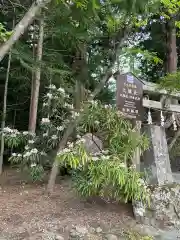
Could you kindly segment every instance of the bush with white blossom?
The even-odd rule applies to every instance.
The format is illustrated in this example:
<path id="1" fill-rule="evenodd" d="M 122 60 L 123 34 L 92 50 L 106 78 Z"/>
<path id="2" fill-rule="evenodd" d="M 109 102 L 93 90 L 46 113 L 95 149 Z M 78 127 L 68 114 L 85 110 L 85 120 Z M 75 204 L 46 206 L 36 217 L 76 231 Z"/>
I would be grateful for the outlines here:
<path id="1" fill-rule="evenodd" d="M 70 119 L 74 119 L 74 109 L 68 94 L 67 94 L 63 88 L 59 88 L 57 89 L 55 85 L 49 85 L 47 94 L 44 96 L 43 107 L 43 117 L 40 122 L 40 129 L 37 135 L 33 134 L 29 132 L 20 132 L 15 129 L 11 129 L 8 127 L 4 128 L 3 133 L 5 137 L 5 142 L 8 147 L 15 148 L 19 147 L 20 145 L 24 145 L 24 150 L 19 153 L 13 153 L 9 160 L 13 163 L 20 165 L 23 169 L 27 169 L 34 180 L 38 180 L 42 178 L 44 172 L 44 168 L 51 167 L 53 158 L 52 155 L 54 149 L 55 151 L 70 120 Z"/>
<path id="2" fill-rule="evenodd" d="M 57 157 L 61 166 L 70 167 L 72 170 L 74 181 L 73 181 L 79 193 L 85 197 L 97 195 L 107 199 L 107 198 L 126 201 L 131 200 L 146 200 L 148 195 L 148 189 L 145 183 L 142 184 L 142 176 L 133 168 L 131 160 L 135 149 L 139 147 L 142 153 L 148 146 L 147 138 L 136 133 L 130 123 L 124 119 L 120 112 L 110 105 L 103 105 L 99 102 L 95 100 L 87 101 L 83 104 L 80 113 L 74 110 L 72 100 L 63 88 L 58 88 L 54 85 L 48 86 L 48 92 L 44 98 L 43 109 L 43 117 L 41 121 L 41 128 L 36 136 L 27 132 L 21 133 L 16 130 L 11 130 L 7 128 L 4 131 L 5 137 L 10 142 L 14 139 L 23 141 L 25 145 L 24 150 L 20 153 L 13 153 L 10 159 L 12 162 L 20 164 L 24 168 L 28 169 L 33 179 L 38 180 L 43 176 L 44 168 L 52 165 L 51 156 L 52 152 L 57 149 L 64 132 L 68 126 L 69 122 L 81 116 L 76 126 L 76 138 L 71 138 L 64 149 L 58 152 Z M 90 155 L 85 151 L 83 135 L 88 132 L 97 135 L 103 142 L 104 147 L 99 154 Z"/>
<path id="3" fill-rule="evenodd" d="M 148 139 L 143 135 L 138 135 L 129 122 L 125 120 L 121 114 L 113 107 L 109 105 L 103 106 L 100 102 L 92 100 L 89 104 L 88 110 L 83 113 L 77 129 L 78 134 L 76 141 L 73 143 L 68 142 L 66 148 L 59 152 L 57 157 L 61 165 L 70 166 L 73 170 L 73 181 L 77 190 L 83 197 L 96 196 L 100 196 L 106 199 L 121 201 L 138 200 L 147 201 L 149 194 L 149 190 L 140 173 L 139 174 L 133 166 L 131 160 L 135 150 L 139 146 L 142 152 L 148 147 Z M 90 132 L 99 137 L 103 140 L 104 149 L 97 153 L 92 155 L 86 152 L 84 148 L 84 140 L 83 135 L 88 132 Z"/>

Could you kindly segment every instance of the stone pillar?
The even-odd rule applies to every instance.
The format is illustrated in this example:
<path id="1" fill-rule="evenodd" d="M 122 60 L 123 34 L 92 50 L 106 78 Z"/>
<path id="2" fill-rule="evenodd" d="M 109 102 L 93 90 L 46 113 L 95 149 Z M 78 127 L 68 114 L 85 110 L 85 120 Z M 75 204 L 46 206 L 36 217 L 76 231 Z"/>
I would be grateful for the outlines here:
<path id="1" fill-rule="evenodd" d="M 143 164 L 147 174 L 148 178 L 147 180 L 149 184 L 155 185 L 153 184 L 162 185 L 174 182 L 173 181 L 173 177 L 172 174 L 171 169 L 167 144 L 165 131 L 162 127 L 154 125 L 149 125 L 144 127 L 143 126 L 143 130 L 148 137 L 150 142 L 150 144 L 149 149 L 145 151 L 143 158 L 144 164 Z"/>
<path id="2" fill-rule="evenodd" d="M 152 185 L 153 185 L 158 189 L 151 193 L 150 206 L 139 202 L 134 202 L 133 207 L 134 213 L 136 220 L 144 224 L 155 226 L 161 226 L 164 221 L 171 218 L 177 220 L 172 215 L 174 212 L 169 208 L 166 213 L 165 211 L 170 202 L 165 201 L 169 198 L 169 187 L 172 186 L 173 180 L 173 176 L 171 170 L 168 149 L 166 138 L 165 129 L 159 126 L 153 125 L 148 125 L 143 127 L 144 133 L 149 137 L 150 145 L 148 150 L 146 150 L 143 156 L 143 168 L 142 170 L 146 171 L 147 177 L 147 182 Z M 171 184 L 166 187 L 165 184 Z M 173 213 L 170 216 L 169 212 Z M 165 192 L 161 192 L 165 190 Z"/>

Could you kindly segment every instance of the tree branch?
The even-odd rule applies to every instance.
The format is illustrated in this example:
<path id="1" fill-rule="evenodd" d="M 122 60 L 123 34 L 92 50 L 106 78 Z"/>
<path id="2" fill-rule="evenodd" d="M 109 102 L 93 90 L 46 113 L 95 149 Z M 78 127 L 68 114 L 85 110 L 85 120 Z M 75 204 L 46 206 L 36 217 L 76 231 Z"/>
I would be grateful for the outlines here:
<path id="1" fill-rule="evenodd" d="M 4 57 L 9 51 L 16 42 L 24 32 L 27 28 L 32 22 L 34 18 L 41 8 L 42 8 L 47 4 L 51 2 L 51 0 L 36 0 L 31 6 L 29 10 L 26 13 L 19 23 L 16 26 L 13 30 L 13 32 L 11 36 L 0 48 L 0 62 L 2 61 Z"/>

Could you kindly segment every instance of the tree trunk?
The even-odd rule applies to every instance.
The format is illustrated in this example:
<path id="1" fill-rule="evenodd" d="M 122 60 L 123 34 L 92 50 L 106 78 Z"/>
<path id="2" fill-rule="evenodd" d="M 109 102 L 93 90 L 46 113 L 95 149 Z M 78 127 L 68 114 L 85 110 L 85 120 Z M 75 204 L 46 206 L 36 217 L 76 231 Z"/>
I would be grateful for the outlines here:
<path id="1" fill-rule="evenodd" d="M 3 60 L 4 56 L 8 53 L 11 48 L 24 32 L 27 28 L 32 22 L 34 18 L 41 8 L 42 8 L 47 4 L 51 2 L 51 0 L 36 0 L 31 6 L 30 8 L 26 13 L 22 19 L 16 26 L 11 36 L 0 48 L 0 62 Z"/>
<path id="2" fill-rule="evenodd" d="M 1 138 L 0 159 L 0 174 L 2 174 L 3 161 L 4 149 L 4 132 L 3 134 L 4 130 L 6 121 L 7 103 L 8 86 L 10 70 L 11 62 L 11 52 L 10 50 L 9 54 L 7 70 L 5 83 L 4 92 L 3 109 L 2 119 L 1 126 Z"/>
<path id="3" fill-rule="evenodd" d="M 177 53 L 176 36 L 176 32 L 175 21 L 174 19 L 170 19 L 167 25 L 168 29 L 167 34 L 167 53 L 168 51 L 167 60 L 167 72 L 170 73 L 175 73 L 177 70 Z"/>
<path id="4" fill-rule="evenodd" d="M 37 45 L 37 58 L 38 65 L 35 71 L 34 76 L 32 79 L 31 98 L 30 108 L 29 125 L 29 131 L 33 133 L 35 133 L 36 129 L 37 115 L 38 104 L 39 94 L 40 83 L 41 69 L 40 64 L 42 60 L 43 48 L 43 44 L 44 26 L 44 22 L 43 18 L 42 18 L 39 23 L 39 37 Z"/>
<path id="5" fill-rule="evenodd" d="M 1 127 L 1 137 L 0 154 L 0 175 L 2 174 L 3 164 L 4 148 L 4 130 L 6 123 L 7 106 L 7 102 L 8 88 L 9 79 L 11 64 L 12 53 L 10 49 L 9 53 L 7 69 L 5 82 L 4 91 L 3 108 L 2 118 Z M 15 24 L 15 8 L 14 11 L 14 15 L 13 19 L 12 28 L 14 28 Z"/>
<path id="6" fill-rule="evenodd" d="M 88 77 L 87 71 L 87 67 L 86 56 L 87 56 L 86 45 L 85 43 L 81 44 L 80 44 L 78 49 L 76 49 L 76 54 L 72 65 L 73 75 L 76 80 L 75 87 L 74 103 L 74 107 L 77 112 L 79 112 L 81 107 L 81 103 L 84 99 L 84 84 Z"/>
<path id="7" fill-rule="evenodd" d="M 177 59 L 178 61 L 177 54 L 177 49 L 176 36 L 176 32 L 175 19 L 171 18 L 167 24 L 167 73 L 176 73 L 177 71 Z M 177 133 L 176 133 L 169 146 L 169 151 L 171 150 L 179 136 L 180 132 L 179 129 Z M 172 99 L 170 100 L 172 104 L 178 104 L 178 100 L 176 99 Z M 172 117 L 171 116 L 170 126 L 172 125 L 173 121 Z"/>

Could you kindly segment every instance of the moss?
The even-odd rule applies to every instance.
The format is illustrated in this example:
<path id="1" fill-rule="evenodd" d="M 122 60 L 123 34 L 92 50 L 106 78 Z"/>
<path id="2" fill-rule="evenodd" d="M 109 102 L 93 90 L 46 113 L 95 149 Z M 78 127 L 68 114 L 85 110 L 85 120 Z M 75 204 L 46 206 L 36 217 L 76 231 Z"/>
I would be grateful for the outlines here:
<path id="1" fill-rule="evenodd" d="M 127 231 L 123 233 L 125 234 L 124 235 L 125 239 L 130 240 L 153 240 L 153 237 L 151 236 L 143 236 L 137 232 L 133 231 Z"/>

